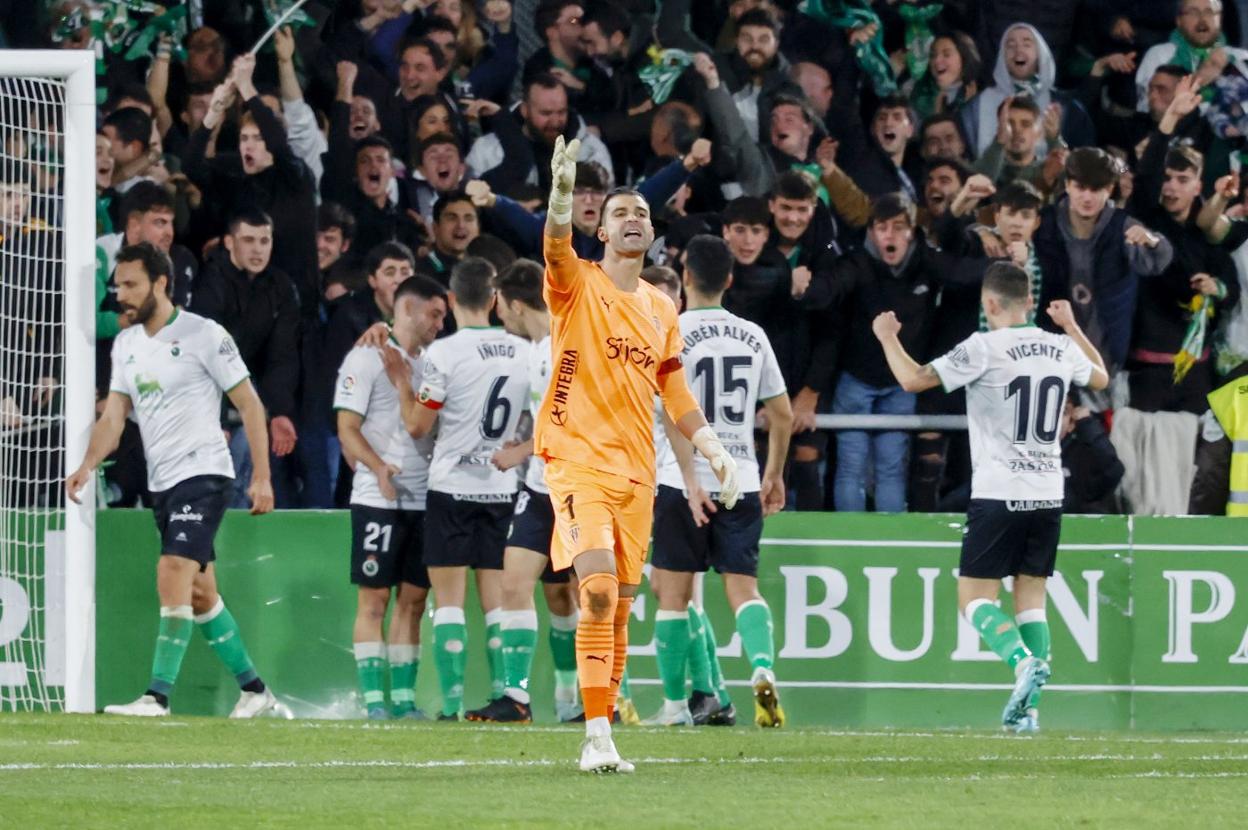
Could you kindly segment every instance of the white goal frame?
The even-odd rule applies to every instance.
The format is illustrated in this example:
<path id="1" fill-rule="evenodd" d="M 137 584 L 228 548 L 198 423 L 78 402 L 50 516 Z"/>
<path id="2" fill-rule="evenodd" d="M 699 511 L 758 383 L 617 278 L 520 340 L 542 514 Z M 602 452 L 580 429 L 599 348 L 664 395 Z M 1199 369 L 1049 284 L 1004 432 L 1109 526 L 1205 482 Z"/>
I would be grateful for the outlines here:
<path id="1" fill-rule="evenodd" d="M 65 83 L 62 211 L 65 297 L 62 347 L 64 351 L 62 387 L 65 417 L 63 430 L 65 477 L 76 468 L 85 455 L 95 416 L 95 283 L 94 266 L 95 222 L 95 54 L 88 50 L 0 50 L 0 76 L 56 79 Z M 94 479 L 81 491 L 81 505 L 65 499 L 64 526 L 64 566 L 61 575 L 48 570 L 46 579 L 63 579 L 60 608 L 48 604 L 47 615 L 59 618 L 44 629 L 64 626 L 64 708 L 67 712 L 90 713 L 95 711 L 95 487 Z"/>

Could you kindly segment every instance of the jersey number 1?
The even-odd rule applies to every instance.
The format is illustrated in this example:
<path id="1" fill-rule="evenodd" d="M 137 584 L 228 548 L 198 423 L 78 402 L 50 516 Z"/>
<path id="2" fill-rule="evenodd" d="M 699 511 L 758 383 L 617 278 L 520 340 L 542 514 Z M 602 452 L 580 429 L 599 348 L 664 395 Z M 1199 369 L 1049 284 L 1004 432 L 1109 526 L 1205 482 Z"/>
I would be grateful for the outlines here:
<path id="1" fill-rule="evenodd" d="M 1036 440 L 1043 444 L 1051 444 L 1056 440 L 1065 393 L 1065 386 L 1061 378 L 1054 376 L 1047 376 L 1040 380 L 1036 388 L 1034 411 L 1032 405 L 1032 378 L 1028 376 L 1018 376 L 1007 386 L 1005 399 L 1014 398 L 1015 422 L 1013 443 L 1024 443 L 1027 439 L 1030 426 Z"/>

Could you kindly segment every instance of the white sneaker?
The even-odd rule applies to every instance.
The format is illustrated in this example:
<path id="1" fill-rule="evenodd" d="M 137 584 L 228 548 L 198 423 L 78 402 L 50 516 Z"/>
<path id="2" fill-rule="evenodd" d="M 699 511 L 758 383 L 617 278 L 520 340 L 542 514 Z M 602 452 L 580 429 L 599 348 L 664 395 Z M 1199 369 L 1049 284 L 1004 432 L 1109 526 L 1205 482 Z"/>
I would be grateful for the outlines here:
<path id="1" fill-rule="evenodd" d="M 645 721 L 645 725 L 656 726 L 694 726 L 693 718 L 687 700 L 674 701 L 670 700 L 664 700 L 663 706 L 655 716 Z"/>
<path id="2" fill-rule="evenodd" d="M 247 691 L 242 691 L 239 699 L 229 716 L 232 719 L 251 719 L 275 710 L 280 705 L 272 692 L 267 687 L 264 691 L 256 693 Z"/>
<path id="3" fill-rule="evenodd" d="M 143 717 L 167 717 L 170 713 L 169 708 L 159 703 L 153 695 L 145 694 L 129 704 L 116 704 L 105 706 L 103 712 L 107 714 Z"/>
<path id="4" fill-rule="evenodd" d="M 585 772 L 604 773 L 623 771 L 632 771 L 632 765 L 622 761 L 610 735 L 600 735 L 591 737 L 586 737 L 583 742 L 580 763 L 580 769 Z M 622 763 L 627 764 L 628 770 L 621 770 Z"/>

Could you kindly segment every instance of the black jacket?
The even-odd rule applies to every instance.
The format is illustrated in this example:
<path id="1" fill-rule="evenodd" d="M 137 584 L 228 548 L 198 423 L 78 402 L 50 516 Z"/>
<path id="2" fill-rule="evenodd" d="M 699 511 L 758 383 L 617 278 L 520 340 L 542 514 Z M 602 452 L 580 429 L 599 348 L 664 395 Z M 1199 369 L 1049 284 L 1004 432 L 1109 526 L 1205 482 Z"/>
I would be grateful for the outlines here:
<path id="1" fill-rule="evenodd" d="M 192 134 L 185 170 L 189 178 L 204 191 L 205 202 L 214 206 L 217 222 L 221 226 L 243 209 L 260 208 L 274 221 L 273 265 L 288 275 L 298 293 L 301 312 L 307 316 L 315 316 L 320 293 L 315 238 L 317 215 L 313 174 L 291 150 L 283 126 L 257 95 L 245 104 L 253 117 L 274 160 L 273 165 L 256 175 L 245 174 L 238 153 L 218 151 L 212 159 L 205 158 L 211 131 L 202 126 Z"/>
<path id="2" fill-rule="evenodd" d="M 1061 455 L 1065 484 L 1063 513 L 1105 513 L 1103 500 L 1113 492 L 1124 475 L 1125 469 L 1099 419 L 1095 415 L 1076 421 L 1073 431 L 1061 440 Z"/>
<path id="3" fill-rule="evenodd" d="M 931 359 L 931 345 L 942 288 L 947 284 L 964 284 L 980 278 L 982 267 L 978 261 L 954 257 L 929 245 L 921 229 L 916 229 L 911 250 L 896 273 L 865 247 L 841 258 L 836 264 L 831 278 L 811 283 L 819 293 L 808 297 L 808 304 L 822 307 L 831 312 L 828 325 L 840 326 L 840 367 L 861 382 L 880 388 L 895 386 L 897 382 L 889 369 L 882 350 L 872 330 L 872 321 L 881 312 L 894 311 L 902 324 L 900 339 L 907 352 L 920 363 Z"/>
<path id="4" fill-rule="evenodd" d="M 200 275 L 190 310 L 224 325 L 234 339 L 270 417 L 296 415 L 296 397 L 300 376 L 299 329 L 300 316 L 294 289 L 285 273 L 271 266 L 253 278 L 234 266 L 225 248 L 218 248 L 210 254 Z"/>

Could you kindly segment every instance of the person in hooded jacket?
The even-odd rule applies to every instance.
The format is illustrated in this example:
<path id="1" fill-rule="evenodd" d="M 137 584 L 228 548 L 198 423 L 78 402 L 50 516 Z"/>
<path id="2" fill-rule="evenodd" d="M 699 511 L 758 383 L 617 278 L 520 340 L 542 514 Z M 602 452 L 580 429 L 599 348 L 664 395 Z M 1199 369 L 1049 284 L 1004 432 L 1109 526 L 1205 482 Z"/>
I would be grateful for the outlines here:
<path id="1" fill-rule="evenodd" d="M 971 138 L 974 154 L 978 157 L 993 143 L 998 131 L 998 111 L 1005 99 L 1025 94 L 1035 101 L 1043 114 L 1055 103 L 1061 110 L 1061 136 L 1071 148 L 1096 144 L 1096 135 L 1091 118 L 1076 97 L 1055 89 L 1056 63 L 1050 48 L 1036 28 L 1026 23 L 1018 23 L 1009 27 L 1002 36 L 993 72 L 993 85 L 983 90 L 962 108 L 961 115 L 965 134 Z M 1047 143 L 1042 142 L 1036 153 L 1042 157 L 1048 152 Z"/>

